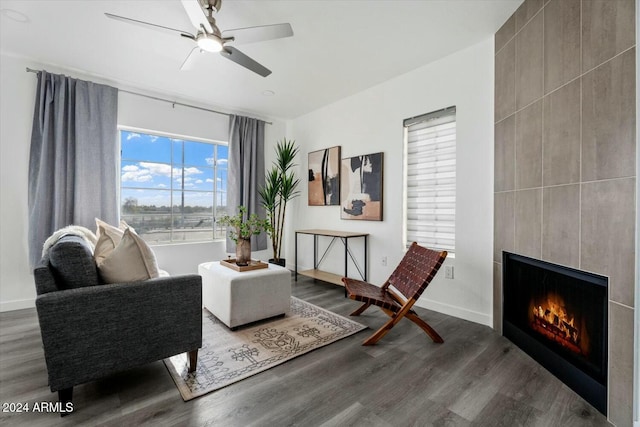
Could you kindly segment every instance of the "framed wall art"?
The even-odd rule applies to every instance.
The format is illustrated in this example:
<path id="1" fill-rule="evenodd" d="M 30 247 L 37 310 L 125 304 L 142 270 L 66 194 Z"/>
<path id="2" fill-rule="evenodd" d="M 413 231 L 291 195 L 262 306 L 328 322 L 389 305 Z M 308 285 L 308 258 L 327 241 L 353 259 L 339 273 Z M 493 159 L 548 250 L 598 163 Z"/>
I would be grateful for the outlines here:
<path id="1" fill-rule="evenodd" d="M 341 150 L 339 146 L 329 148 L 308 153 L 308 206 L 328 206 L 340 204 L 340 164 Z"/>
<path id="2" fill-rule="evenodd" d="M 341 219 L 381 221 L 383 210 L 383 152 L 342 159 L 341 176 Z"/>

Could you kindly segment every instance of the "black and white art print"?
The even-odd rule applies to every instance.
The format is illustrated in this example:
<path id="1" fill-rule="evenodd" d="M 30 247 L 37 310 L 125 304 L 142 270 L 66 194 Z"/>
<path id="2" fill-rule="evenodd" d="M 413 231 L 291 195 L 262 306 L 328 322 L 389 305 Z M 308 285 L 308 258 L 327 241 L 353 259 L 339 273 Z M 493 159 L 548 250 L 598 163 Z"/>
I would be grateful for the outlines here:
<path id="1" fill-rule="evenodd" d="M 383 209 L 383 152 L 342 159 L 341 176 L 341 219 L 381 221 Z"/>
<path id="2" fill-rule="evenodd" d="M 338 146 L 316 151 L 310 152 L 308 156 L 308 206 L 328 206 L 340 204 L 340 147 Z"/>

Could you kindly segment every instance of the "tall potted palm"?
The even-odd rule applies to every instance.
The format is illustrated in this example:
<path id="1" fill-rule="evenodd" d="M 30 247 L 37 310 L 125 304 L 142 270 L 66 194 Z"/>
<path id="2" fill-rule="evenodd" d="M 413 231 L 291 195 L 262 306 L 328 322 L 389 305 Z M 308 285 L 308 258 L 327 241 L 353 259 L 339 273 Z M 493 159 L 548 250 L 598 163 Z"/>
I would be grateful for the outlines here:
<path id="1" fill-rule="evenodd" d="M 282 245 L 287 203 L 300 194 L 297 188 L 299 181 L 292 169 L 296 165 L 294 161 L 299 149 L 295 144 L 294 140 L 285 139 L 276 143 L 276 158 L 271 168 L 265 175 L 265 184 L 259 191 L 262 204 L 266 209 L 269 226 L 267 231 L 271 238 L 273 258 L 268 261 L 285 267 L 285 261 L 281 256 Z"/>

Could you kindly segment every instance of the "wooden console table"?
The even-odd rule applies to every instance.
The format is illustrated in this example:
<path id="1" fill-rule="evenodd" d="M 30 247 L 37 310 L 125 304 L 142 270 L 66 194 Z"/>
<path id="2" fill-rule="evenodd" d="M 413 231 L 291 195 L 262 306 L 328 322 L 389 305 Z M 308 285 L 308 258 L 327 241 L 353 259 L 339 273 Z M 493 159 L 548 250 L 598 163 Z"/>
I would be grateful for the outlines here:
<path id="1" fill-rule="evenodd" d="M 368 233 L 361 233 L 316 229 L 311 229 L 307 230 L 295 230 L 295 280 L 297 281 L 298 274 L 338 285 L 343 286 L 342 277 L 348 277 L 348 259 L 351 258 L 363 281 L 367 281 L 367 247 Z M 336 240 L 340 239 L 344 246 L 344 276 L 323 271 L 319 269 L 320 265 Z M 310 270 L 298 271 L 298 234 L 313 235 L 314 264 L 314 268 Z M 364 266 L 362 270 L 360 268 L 349 248 L 349 239 L 362 238 L 364 246 Z M 318 260 L 318 236 L 324 236 L 333 238 L 320 258 Z"/>

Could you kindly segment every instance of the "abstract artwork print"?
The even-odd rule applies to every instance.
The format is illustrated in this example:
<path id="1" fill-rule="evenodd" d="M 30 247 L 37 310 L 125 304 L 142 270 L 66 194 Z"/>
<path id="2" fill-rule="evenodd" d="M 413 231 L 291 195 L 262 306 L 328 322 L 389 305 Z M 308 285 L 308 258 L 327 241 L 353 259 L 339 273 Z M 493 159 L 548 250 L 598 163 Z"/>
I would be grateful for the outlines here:
<path id="1" fill-rule="evenodd" d="M 316 151 L 310 152 L 308 156 L 308 206 L 328 206 L 340 204 L 340 147 L 338 146 Z"/>
<path id="2" fill-rule="evenodd" d="M 341 219 L 354 219 L 378 221 L 382 221 L 382 207 L 383 163 L 383 152 L 342 159 L 341 178 Z"/>

